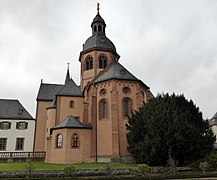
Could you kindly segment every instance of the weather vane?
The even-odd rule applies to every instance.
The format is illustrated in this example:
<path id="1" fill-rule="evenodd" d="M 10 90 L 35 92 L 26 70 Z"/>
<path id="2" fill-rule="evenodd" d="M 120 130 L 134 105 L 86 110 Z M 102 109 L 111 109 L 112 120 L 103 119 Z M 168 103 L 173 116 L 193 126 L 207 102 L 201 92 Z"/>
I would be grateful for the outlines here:
<path id="1" fill-rule="evenodd" d="M 97 3 L 97 12 L 99 15 L 99 9 L 100 11 L 99 5 L 101 4 Z"/>

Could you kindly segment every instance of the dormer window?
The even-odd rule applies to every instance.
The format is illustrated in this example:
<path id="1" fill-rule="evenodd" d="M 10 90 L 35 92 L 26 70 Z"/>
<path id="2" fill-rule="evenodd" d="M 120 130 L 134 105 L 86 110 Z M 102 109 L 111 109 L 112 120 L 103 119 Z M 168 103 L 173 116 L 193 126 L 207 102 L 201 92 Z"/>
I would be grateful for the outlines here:
<path id="1" fill-rule="evenodd" d="M 104 56 L 100 56 L 99 59 L 99 68 L 101 69 L 105 69 L 107 66 L 107 58 Z"/>
<path id="2" fill-rule="evenodd" d="M 23 113 L 23 109 L 21 108 L 18 109 L 18 114 L 22 115 L 21 114 Z"/>

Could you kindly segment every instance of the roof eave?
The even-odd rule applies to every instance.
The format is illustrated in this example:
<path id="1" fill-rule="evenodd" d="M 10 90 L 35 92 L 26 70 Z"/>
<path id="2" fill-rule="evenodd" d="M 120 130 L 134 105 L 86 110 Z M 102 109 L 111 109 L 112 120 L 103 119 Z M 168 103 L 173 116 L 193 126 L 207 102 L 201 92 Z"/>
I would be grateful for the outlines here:
<path id="1" fill-rule="evenodd" d="M 0 117 L 0 120 L 34 120 L 35 122 L 35 119 L 34 118 L 30 119 L 32 118 L 16 118 L 10 117 L 12 118 L 6 117 Z"/>
<path id="2" fill-rule="evenodd" d="M 86 53 L 90 52 L 94 50 L 98 50 L 103 51 L 112 52 L 116 57 L 118 60 L 120 57 L 119 53 L 118 55 L 117 52 L 109 48 L 101 48 L 97 47 L 93 47 L 88 49 L 87 49 L 80 52 L 79 59 L 80 63 L 81 61 L 81 56 Z"/>

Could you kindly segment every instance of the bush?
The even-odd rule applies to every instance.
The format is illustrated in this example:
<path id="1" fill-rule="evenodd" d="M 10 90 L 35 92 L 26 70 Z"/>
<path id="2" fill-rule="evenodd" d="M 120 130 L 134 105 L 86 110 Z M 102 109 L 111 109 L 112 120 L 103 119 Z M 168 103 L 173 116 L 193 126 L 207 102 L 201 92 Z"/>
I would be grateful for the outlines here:
<path id="1" fill-rule="evenodd" d="M 208 171 L 209 165 L 209 163 L 205 161 L 206 162 L 201 162 L 199 165 L 200 171 L 201 169 L 203 173 L 205 176 L 207 169 Z"/>
<path id="2" fill-rule="evenodd" d="M 177 162 L 174 158 L 173 159 L 171 155 L 169 152 L 169 157 L 167 162 L 171 172 L 172 172 L 175 177 L 177 171 L 177 167 L 176 167 L 178 163 Z"/>
<path id="3" fill-rule="evenodd" d="M 104 168 L 106 172 L 107 175 L 111 175 L 112 173 L 112 167 L 111 163 L 107 163 L 105 167 Z"/>
<path id="4" fill-rule="evenodd" d="M 64 175 L 67 176 L 72 176 L 73 175 L 75 171 L 75 167 L 73 166 L 67 166 L 69 167 L 65 167 L 63 171 L 64 171 Z"/>
<path id="5" fill-rule="evenodd" d="M 205 161 L 209 163 L 210 167 L 214 170 L 216 170 L 217 168 L 217 151 L 215 151 L 213 152 L 207 156 L 206 155 Z"/>
<path id="6" fill-rule="evenodd" d="M 217 151 L 215 151 L 211 153 L 204 158 L 193 162 L 193 163 L 190 164 L 190 167 L 194 170 L 201 170 L 200 167 L 200 163 L 205 162 L 207 162 L 209 165 L 209 169 L 212 170 L 217 170 Z"/>
<path id="7" fill-rule="evenodd" d="M 145 164 L 141 164 L 137 166 L 139 172 L 143 174 L 144 175 L 145 175 L 150 172 L 151 169 L 149 165 Z"/>

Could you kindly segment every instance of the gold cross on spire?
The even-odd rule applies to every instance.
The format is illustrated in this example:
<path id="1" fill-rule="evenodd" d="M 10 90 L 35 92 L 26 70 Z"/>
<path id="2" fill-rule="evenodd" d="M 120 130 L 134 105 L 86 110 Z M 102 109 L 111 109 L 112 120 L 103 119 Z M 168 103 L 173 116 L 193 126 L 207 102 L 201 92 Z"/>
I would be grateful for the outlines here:
<path id="1" fill-rule="evenodd" d="M 99 15 L 99 9 L 100 11 L 99 5 L 101 4 L 97 3 L 97 12 Z"/>

